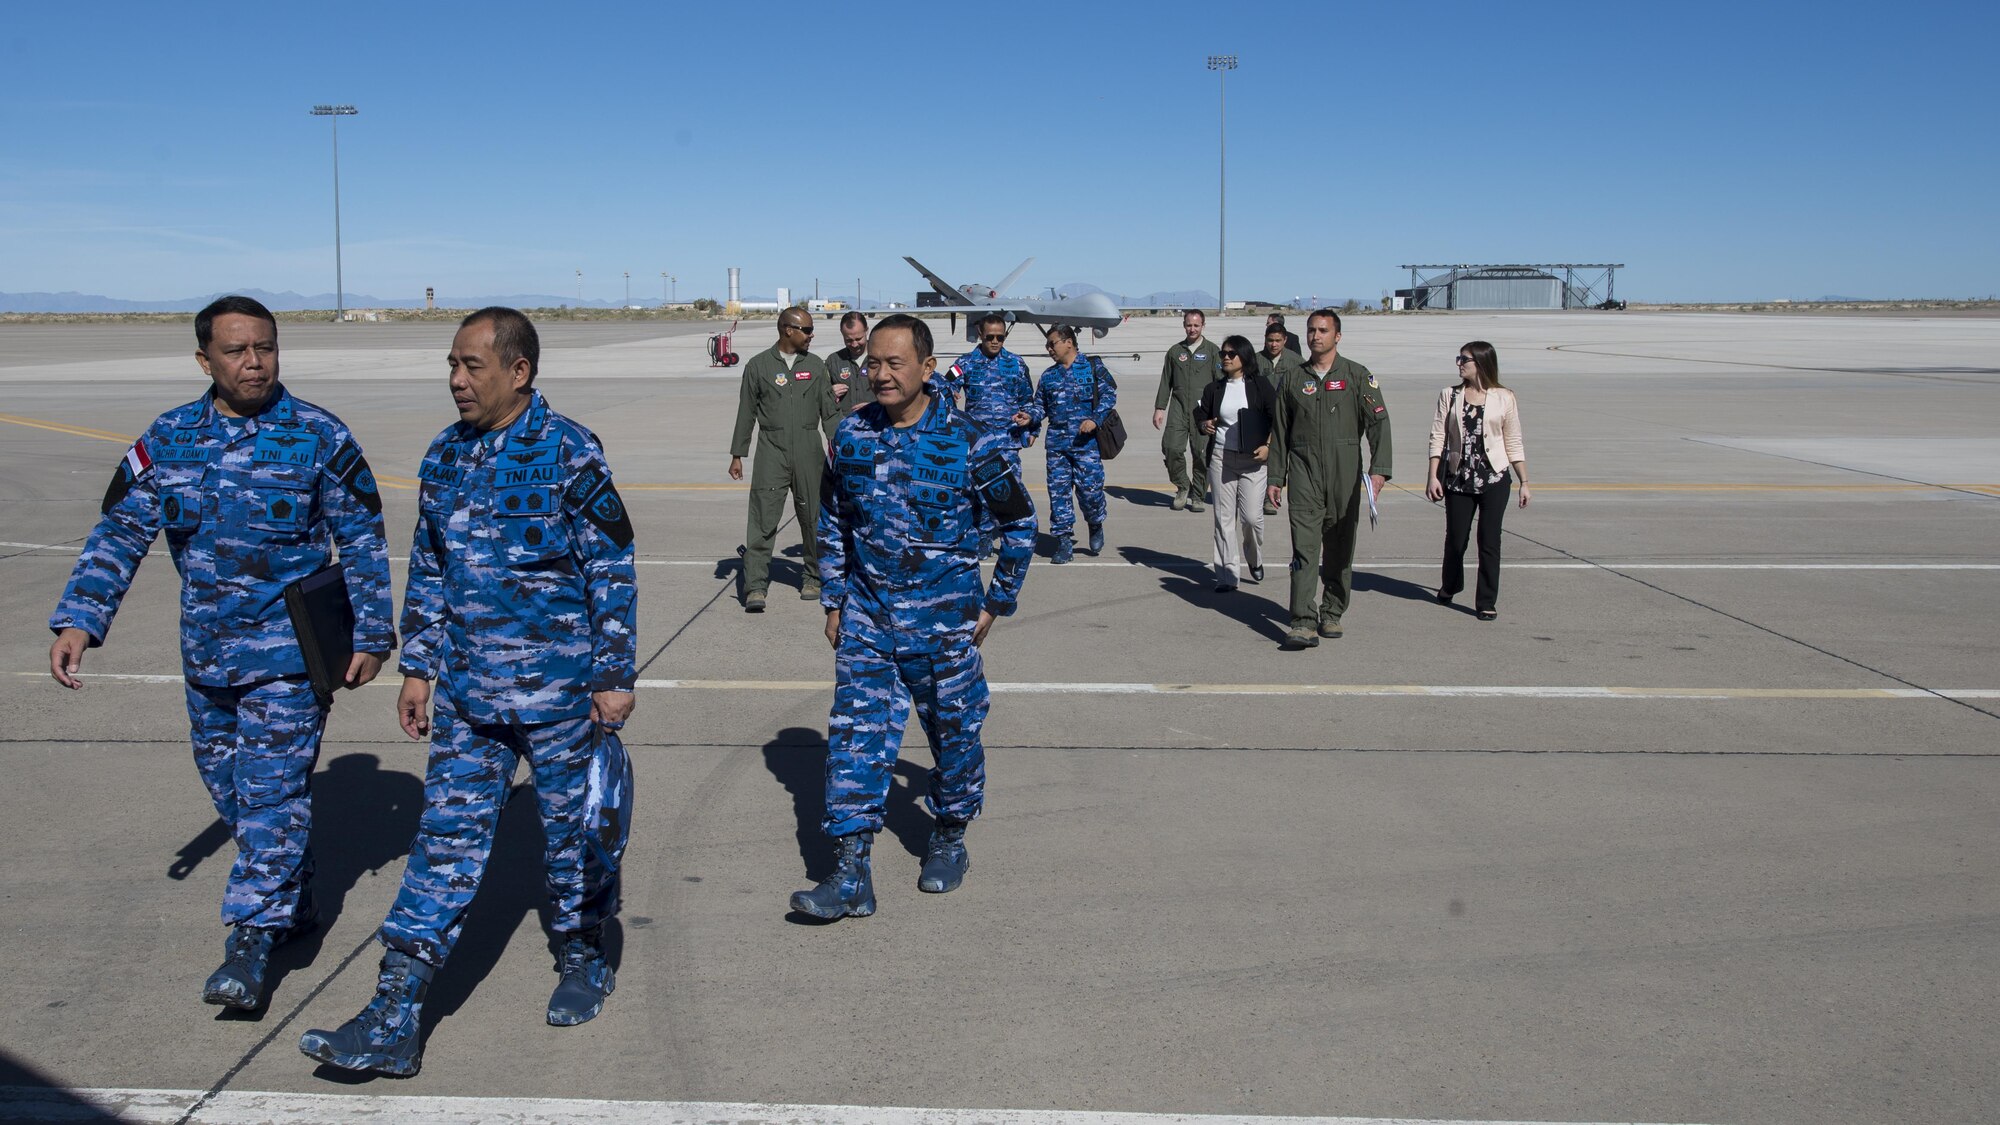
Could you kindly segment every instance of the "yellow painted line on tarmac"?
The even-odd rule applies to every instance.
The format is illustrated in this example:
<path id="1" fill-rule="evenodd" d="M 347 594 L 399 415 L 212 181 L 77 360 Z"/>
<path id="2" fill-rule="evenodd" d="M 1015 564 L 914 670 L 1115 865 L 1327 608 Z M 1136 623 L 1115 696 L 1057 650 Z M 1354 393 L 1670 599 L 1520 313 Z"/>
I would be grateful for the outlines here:
<path id="1" fill-rule="evenodd" d="M 0 414 L 0 422 L 50 431 L 97 440 L 130 444 L 135 439 L 133 435 L 127 435 L 93 428 L 77 426 L 65 423 Z"/>
<path id="2" fill-rule="evenodd" d="M 1538 482 L 1530 484 L 1533 491 L 1604 492 L 1811 492 L 1880 493 L 1949 489 L 1990 490 L 2000 486 L 1971 484 L 1887 483 L 1777 483 L 1731 482 Z"/>
<path id="3" fill-rule="evenodd" d="M 52 421 L 0 414 L 0 422 L 34 428 L 97 440 L 127 444 L 136 440 L 136 435 L 124 434 Z M 376 473 L 377 482 L 403 491 L 418 488 L 419 482 L 413 479 Z"/>

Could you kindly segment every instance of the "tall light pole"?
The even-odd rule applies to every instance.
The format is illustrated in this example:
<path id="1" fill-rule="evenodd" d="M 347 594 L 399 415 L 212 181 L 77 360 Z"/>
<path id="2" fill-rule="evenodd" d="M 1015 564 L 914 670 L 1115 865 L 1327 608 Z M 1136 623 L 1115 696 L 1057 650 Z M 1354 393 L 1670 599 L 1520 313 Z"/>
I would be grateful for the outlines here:
<path id="1" fill-rule="evenodd" d="M 336 260 L 336 321 L 344 320 L 344 280 L 342 270 L 340 242 L 340 221 L 337 122 L 339 116 L 355 115 L 359 111 L 352 105 L 317 104 L 309 110 L 310 115 L 331 117 L 332 136 L 334 204 Z"/>
<path id="2" fill-rule="evenodd" d="M 1238 66 L 1237 56 L 1232 55 L 1211 55 L 1207 57 L 1207 69 L 1218 72 L 1219 80 L 1219 223 L 1218 248 L 1218 316 L 1222 315 L 1227 308 L 1225 283 L 1226 245 L 1226 73 Z"/>
<path id="3" fill-rule="evenodd" d="M 576 269 L 575 274 L 577 283 L 578 305 L 581 306 L 582 302 L 583 287 L 582 283 L 583 277 L 581 269 Z"/>
<path id="4" fill-rule="evenodd" d="M 624 305 L 628 307 L 631 305 L 630 286 L 630 272 L 625 270 L 623 274 L 625 283 L 625 296 Z"/>

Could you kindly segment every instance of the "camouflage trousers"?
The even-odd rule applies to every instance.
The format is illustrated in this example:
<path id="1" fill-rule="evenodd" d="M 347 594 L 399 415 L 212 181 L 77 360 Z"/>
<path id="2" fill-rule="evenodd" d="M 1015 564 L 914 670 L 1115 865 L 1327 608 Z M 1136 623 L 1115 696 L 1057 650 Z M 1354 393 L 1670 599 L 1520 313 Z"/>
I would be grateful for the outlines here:
<path id="1" fill-rule="evenodd" d="M 400 888 L 378 935 L 385 945 L 437 967 L 443 964 L 463 932 L 466 912 L 482 881 L 519 759 L 528 758 L 544 833 L 545 881 L 556 933 L 590 930 L 618 913 L 619 877 L 589 841 L 588 780 L 594 745 L 593 722 L 587 717 L 540 724 L 475 724 L 464 719 L 441 690 L 433 714 L 433 731 L 425 783 L 425 805 Z"/>
<path id="2" fill-rule="evenodd" d="M 221 919 L 226 924 L 281 929 L 290 927 L 314 867 L 309 842 L 311 823 L 311 780 L 327 715 L 304 678 L 279 678 L 245 685 L 216 687 L 187 683 L 185 689 L 195 761 L 218 816 L 230 827 L 237 851 L 222 902 Z"/>
<path id="3" fill-rule="evenodd" d="M 989 709 L 989 694 L 979 650 L 972 645 L 970 631 L 943 639 L 937 652 L 897 652 L 892 637 L 845 614 L 837 653 L 835 695 L 829 721 L 829 750 L 826 772 L 826 809 L 821 828 L 832 838 L 882 830 L 895 765 L 913 704 L 924 732 L 932 744 L 936 764 L 929 776 L 927 805 L 934 816 L 967 821 L 979 815 L 983 802 L 985 758 L 979 733 Z"/>
<path id="4" fill-rule="evenodd" d="M 1101 524 L 1106 520 L 1108 510 L 1105 492 L 1103 463 L 1093 436 L 1080 438 L 1070 449 L 1060 450 L 1053 441 L 1048 447 L 1047 466 L 1050 512 L 1049 533 L 1059 538 L 1072 535 L 1075 522 L 1071 493 L 1075 493 L 1075 502 L 1081 506 L 1087 524 Z"/>

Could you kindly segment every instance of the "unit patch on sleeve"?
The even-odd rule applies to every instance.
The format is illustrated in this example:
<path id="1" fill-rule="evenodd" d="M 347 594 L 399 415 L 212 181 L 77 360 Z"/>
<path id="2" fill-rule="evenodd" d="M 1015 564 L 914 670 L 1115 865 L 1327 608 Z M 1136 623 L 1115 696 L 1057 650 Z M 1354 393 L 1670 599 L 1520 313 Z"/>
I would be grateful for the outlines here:
<path id="1" fill-rule="evenodd" d="M 630 546 L 634 537 L 629 515 L 606 470 L 602 465 L 592 464 L 579 473 L 564 491 L 564 505 L 572 512 L 580 515 L 613 541 L 620 548 Z"/>
<path id="2" fill-rule="evenodd" d="M 382 506 L 378 487 L 367 463 L 358 446 L 353 441 L 344 441 L 327 464 L 326 472 L 346 488 L 354 498 L 373 514 L 380 514 Z"/>
<path id="3" fill-rule="evenodd" d="M 1005 460 L 994 456 L 975 467 L 974 476 L 976 488 L 987 510 L 1000 522 L 1011 522 L 1033 515 L 1033 507 L 1025 490 Z"/>
<path id="4" fill-rule="evenodd" d="M 586 518 L 608 537 L 617 547 L 624 548 L 631 546 L 634 537 L 629 515 L 615 487 L 607 480 L 591 500 L 585 512 Z"/>

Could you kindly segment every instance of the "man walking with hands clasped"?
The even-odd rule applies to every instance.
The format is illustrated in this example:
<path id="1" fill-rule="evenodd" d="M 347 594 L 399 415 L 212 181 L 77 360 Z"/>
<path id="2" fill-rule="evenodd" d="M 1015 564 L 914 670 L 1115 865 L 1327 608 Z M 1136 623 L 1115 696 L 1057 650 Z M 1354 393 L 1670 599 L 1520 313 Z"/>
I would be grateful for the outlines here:
<path id="1" fill-rule="evenodd" d="M 913 707 L 937 755 L 927 802 L 935 819 L 918 889 L 939 894 L 958 888 L 969 867 L 965 830 L 983 807 L 985 759 L 980 731 L 990 703 L 980 648 L 996 618 L 1014 613 L 1033 549 L 1035 518 L 1032 503 L 1004 452 L 1004 437 L 975 425 L 936 381 L 931 330 L 919 319 L 898 313 L 880 321 L 871 334 L 867 359 L 876 401 L 843 420 L 833 439 L 818 522 L 827 638 L 836 651 L 836 684 L 830 719 L 823 829 L 838 845 L 838 868 L 815 887 L 790 896 L 793 910 L 822 919 L 869 916 L 876 910 L 871 857 L 873 838 L 882 828 L 903 731 Z M 983 583 L 977 555 L 982 520 L 991 516 L 1002 541 L 991 584 Z"/>
<path id="2" fill-rule="evenodd" d="M 770 563 L 789 492 L 803 539 L 801 600 L 818 600 L 817 548 L 812 527 L 824 454 L 821 424 L 839 411 L 825 364 L 808 350 L 815 330 L 810 313 L 795 306 L 780 313 L 778 343 L 745 363 L 727 473 L 733 481 L 743 479 L 742 458 L 749 455 L 753 428 L 758 440 L 752 469 L 742 579 L 745 612 L 760 613 L 766 609 Z"/>

